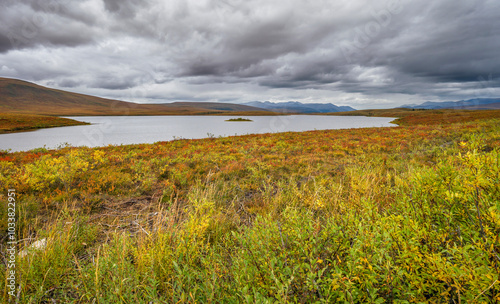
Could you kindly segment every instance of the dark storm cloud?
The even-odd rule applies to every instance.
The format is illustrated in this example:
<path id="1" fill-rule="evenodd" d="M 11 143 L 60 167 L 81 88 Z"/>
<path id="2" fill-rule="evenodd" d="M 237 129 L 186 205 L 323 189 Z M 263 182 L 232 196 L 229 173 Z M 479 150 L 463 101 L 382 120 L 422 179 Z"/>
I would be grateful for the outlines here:
<path id="1" fill-rule="evenodd" d="M 52 82 L 52 85 L 56 85 L 60 87 L 67 88 L 71 88 L 78 87 L 80 84 L 80 82 L 72 79 L 65 78 L 59 82 L 55 83 L 56 82 Z"/>
<path id="2" fill-rule="evenodd" d="M 475 81 L 479 75 L 489 74 L 500 69 L 500 60 L 498 60 L 498 50 L 500 46 L 500 26 L 498 9 L 499 5 L 492 2 L 488 6 L 486 1 L 481 1 L 477 3 L 470 3 L 461 6 L 454 3 L 446 3 L 439 5 L 434 5 L 434 9 L 428 12 L 427 23 L 414 30 L 426 33 L 412 46 L 406 47 L 405 53 L 394 60 L 393 64 L 401 71 L 408 74 L 426 77 L 435 81 L 454 82 Z"/>
<path id="3" fill-rule="evenodd" d="M 6 52 L 7 51 L 12 48 L 12 45 L 10 40 L 8 36 L 0 32 L 0 53 Z"/>
<path id="4" fill-rule="evenodd" d="M 138 12 L 144 7 L 148 7 L 148 0 L 103 0 L 105 8 L 110 12 L 118 15 L 122 18 L 130 18 L 135 16 L 137 12 Z"/>
<path id="5" fill-rule="evenodd" d="M 298 0 L 271 1 L 215 0 L 180 1 L 140 0 L 49 0 L 3 0 L 0 9 L 0 76 L 16 77 L 113 97 L 141 97 L 144 101 L 169 99 L 176 100 L 296 100 L 313 101 L 317 99 L 330 101 L 341 100 L 354 106 L 368 104 L 371 98 L 384 106 L 406 103 L 402 98 L 432 100 L 475 97 L 500 94 L 500 60 L 497 52 L 500 47 L 500 3 L 496 0 L 449 0 L 427 1 L 393 0 L 362 1 Z"/>
<path id="6" fill-rule="evenodd" d="M 89 85 L 92 88 L 97 88 L 113 90 L 121 90 L 130 88 L 135 86 L 136 85 L 135 81 L 126 79 L 122 79 L 118 78 L 114 79 L 110 79 L 104 78 L 106 79 L 98 79 L 94 82 Z"/>
<path id="7" fill-rule="evenodd" d="M 216 75 L 229 75 L 239 77 L 250 77 L 269 75 L 269 71 L 277 68 L 280 63 L 276 61 L 290 54 L 299 55 L 304 55 L 313 50 L 325 39 L 331 35 L 331 20 L 319 20 L 314 25 L 303 21 L 307 17 L 291 10 L 285 13 L 275 14 L 271 20 L 260 20 L 260 16 L 249 17 L 250 21 L 256 17 L 256 22 L 247 22 L 244 27 L 226 28 L 223 36 L 217 33 L 218 28 L 206 29 L 201 41 L 205 40 L 209 47 L 200 49 L 198 60 L 188 61 L 184 66 L 183 76 Z M 215 40 L 216 44 L 210 47 Z"/>
<path id="8" fill-rule="evenodd" d="M 34 1 L 24 0 L 22 1 L 8 1 L 4 3 L 0 12 L 0 52 L 42 46 L 54 47 L 63 46 L 73 47 L 90 43 L 96 38 L 98 32 L 96 28 L 91 26 L 93 17 L 89 17 L 89 12 L 81 13 L 86 11 L 82 6 L 77 3 L 70 3 L 66 0 L 56 1 Z"/>

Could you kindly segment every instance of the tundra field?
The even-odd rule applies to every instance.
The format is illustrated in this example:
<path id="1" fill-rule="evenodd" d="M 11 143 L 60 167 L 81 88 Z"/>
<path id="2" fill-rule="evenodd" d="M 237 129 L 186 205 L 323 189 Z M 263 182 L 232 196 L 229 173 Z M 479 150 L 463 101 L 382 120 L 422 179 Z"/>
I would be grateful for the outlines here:
<path id="1" fill-rule="evenodd" d="M 69 119 L 52 116 L 36 115 L 18 114 L 4 113 L 0 113 L 0 134 L 26 131 L 30 131 L 43 128 L 59 127 L 66 126 L 82 125 L 86 125 L 87 123 L 77 121 Z"/>
<path id="2" fill-rule="evenodd" d="M 6 279 L 9 275 L 7 249 L 9 212 L 7 206 L 9 189 L 15 190 L 17 255 L 15 292 L 11 296 L 7 280 L 2 280 L 2 302 L 25 303 L 409 303 L 499 303 L 500 296 L 500 111 L 408 111 L 398 116 L 398 127 L 319 131 L 255 135 L 97 148 L 64 148 L 57 150 L 38 149 L 19 153 L 0 152 L 0 231 L 2 260 L 0 271 Z"/>

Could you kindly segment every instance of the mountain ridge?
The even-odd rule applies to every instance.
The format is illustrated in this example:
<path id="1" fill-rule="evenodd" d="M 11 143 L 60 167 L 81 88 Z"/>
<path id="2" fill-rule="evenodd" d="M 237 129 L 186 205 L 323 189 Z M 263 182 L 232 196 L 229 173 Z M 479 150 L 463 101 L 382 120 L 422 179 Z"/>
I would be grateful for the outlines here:
<path id="1" fill-rule="evenodd" d="M 326 113 L 339 112 L 352 111 L 356 109 L 348 106 L 338 106 L 331 103 L 303 103 L 296 101 L 281 102 L 277 103 L 272 102 L 268 101 L 251 101 L 253 102 L 242 103 L 245 105 L 256 107 L 269 110 L 277 111 L 283 113 L 298 113 L 302 114 L 315 113 Z"/>
<path id="2" fill-rule="evenodd" d="M 428 101 L 421 104 L 410 104 L 404 105 L 398 108 L 424 109 L 462 109 L 479 110 L 496 109 L 500 109 L 500 98 L 476 98 L 472 99 L 456 101 L 452 101 L 436 102 Z"/>

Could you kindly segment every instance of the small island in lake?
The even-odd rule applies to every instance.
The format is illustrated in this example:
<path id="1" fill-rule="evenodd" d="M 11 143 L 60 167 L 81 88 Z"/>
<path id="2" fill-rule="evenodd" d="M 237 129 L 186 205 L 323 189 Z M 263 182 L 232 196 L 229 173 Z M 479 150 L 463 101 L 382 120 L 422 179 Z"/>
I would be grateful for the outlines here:
<path id="1" fill-rule="evenodd" d="M 252 122 L 252 120 L 244 118 L 234 118 L 230 119 L 226 120 L 226 121 L 233 122 Z"/>

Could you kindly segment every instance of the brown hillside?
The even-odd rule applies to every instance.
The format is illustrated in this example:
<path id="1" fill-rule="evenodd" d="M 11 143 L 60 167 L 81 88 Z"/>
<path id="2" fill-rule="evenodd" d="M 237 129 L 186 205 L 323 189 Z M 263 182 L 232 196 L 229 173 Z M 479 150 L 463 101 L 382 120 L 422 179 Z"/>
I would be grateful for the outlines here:
<path id="1" fill-rule="evenodd" d="M 197 115 L 226 114 L 230 115 L 234 112 L 238 112 L 239 116 L 243 112 L 251 111 L 253 115 L 265 114 L 273 113 L 259 108 L 233 104 L 204 103 L 200 102 L 195 103 L 183 102 L 164 104 L 140 104 L 108 99 L 49 88 L 45 87 L 21 80 L 5 78 L 0 78 L 0 113 L 31 114 L 36 114 L 66 116 L 95 115 Z"/>

